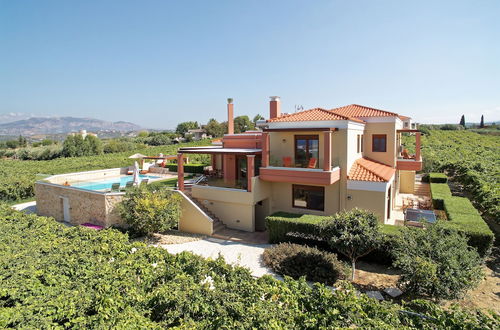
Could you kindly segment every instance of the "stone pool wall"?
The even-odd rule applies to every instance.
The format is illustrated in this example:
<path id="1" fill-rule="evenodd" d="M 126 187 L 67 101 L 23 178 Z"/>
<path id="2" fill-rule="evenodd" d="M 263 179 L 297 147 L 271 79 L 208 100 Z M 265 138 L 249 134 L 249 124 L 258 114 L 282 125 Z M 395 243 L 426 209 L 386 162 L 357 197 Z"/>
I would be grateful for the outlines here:
<path id="1" fill-rule="evenodd" d="M 43 180 L 55 184 L 63 184 L 66 182 L 70 183 L 86 181 L 91 181 L 104 180 L 110 178 L 119 176 L 128 172 L 128 166 L 123 168 L 119 168 L 100 170 L 81 172 L 56 175 L 50 177 Z"/>
<path id="2" fill-rule="evenodd" d="M 76 225 L 84 223 L 90 223 L 107 227 L 112 225 L 122 223 L 121 219 L 116 209 L 116 205 L 121 201 L 125 192 L 107 193 L 87 190 L 59 185 L 47 182 L 37 182 L 35 185 L 35 192 L 37 204 L 37 213 L 40 215 L 53 217 L 59 221 L 65 221 L 63 201 L 66 197 L 69 205 L 69 223 Z"/>

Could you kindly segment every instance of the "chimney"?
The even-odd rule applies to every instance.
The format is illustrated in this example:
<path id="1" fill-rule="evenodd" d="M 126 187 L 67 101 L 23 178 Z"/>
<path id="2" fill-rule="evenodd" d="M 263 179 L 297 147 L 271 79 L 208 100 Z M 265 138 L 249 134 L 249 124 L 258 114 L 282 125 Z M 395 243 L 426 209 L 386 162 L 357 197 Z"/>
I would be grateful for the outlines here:
<path id="1" fill-rule="evenodd" d="M 278 96 L 271 96 L 270 99 L 270 119 L 276 118 L 281 116 L 281 112 L 280 97 Z"/>
<path id="2" fill-rule="evenodd" d="M 227 106 L 228 118 L 227 120 L 228 134 L 234 134 L 234 109 L 233 100 L 232 98 L 228 98 L 227 101 L 228 102 Z"/>

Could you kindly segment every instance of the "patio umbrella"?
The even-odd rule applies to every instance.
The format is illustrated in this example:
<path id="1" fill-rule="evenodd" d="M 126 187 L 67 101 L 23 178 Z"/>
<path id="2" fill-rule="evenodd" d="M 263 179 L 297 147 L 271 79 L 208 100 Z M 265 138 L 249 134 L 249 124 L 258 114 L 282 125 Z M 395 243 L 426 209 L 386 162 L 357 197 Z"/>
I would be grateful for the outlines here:
<path id="1" fill-rule="evenodd" d="M 139 153 L 135 153 L 137 154 L 132 155 L 129 157 L 127 158 L 132 159 L 141 159 L 146 157 L 148 157 Z"/>
<path id="2" fill-rule="evenodd" d="M 138 186 L 140 183 L 139 168 L 139 166 L 136 160 L 134 166 L 134 170 L 133 179 L 134 185 Z"/>

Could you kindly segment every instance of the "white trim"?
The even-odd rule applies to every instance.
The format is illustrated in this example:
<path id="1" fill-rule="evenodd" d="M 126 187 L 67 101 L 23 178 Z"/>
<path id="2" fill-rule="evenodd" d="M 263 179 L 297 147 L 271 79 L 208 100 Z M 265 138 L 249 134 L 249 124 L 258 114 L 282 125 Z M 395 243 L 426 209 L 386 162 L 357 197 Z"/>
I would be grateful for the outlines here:
<path id="1" fill-rule="evenodd" d="M 229 191 L 238 192 L 253 193 L 251 192 L 246 191 L 248 190 L 242 189 L 233 188 L 219 187 L 207 185 L 193 185 L 197 187 L 195 188 L 206 189 L 212 189 Z"/>
<path id="2" fill-rule="evenodd" d="M 394 180 L 394 174 L 393 177 L 387 182 L 377 182 L 365 181 L 351 180 L 347 180 L 347 189 L 350 190 L 361 190 L 368 191 L 387 192 L 389 188 L 392 184 Z"/>
<path id="3" fill-rule="evenodd" d="M 335 120 L 331 121 L 305 121 L 283 122 L 271 122 L 267 123 L 268 128 L 271 129 L 297 128 L 335 128 L 344 129 L 350 126 L 354 127 L 356 125 L 364 127 L 364 123 L 360 123 L 352 121 L 346 120 Z"/>

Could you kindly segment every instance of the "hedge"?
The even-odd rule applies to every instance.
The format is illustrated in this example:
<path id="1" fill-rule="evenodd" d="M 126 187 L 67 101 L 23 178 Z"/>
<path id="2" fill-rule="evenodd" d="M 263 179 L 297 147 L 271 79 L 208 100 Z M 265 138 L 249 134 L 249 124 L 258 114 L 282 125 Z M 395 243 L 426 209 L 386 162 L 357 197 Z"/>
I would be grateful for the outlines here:
<path id="1" fill-rule="evenodd" d="M 311 246 L 316 246 L 326 250 L 337 252 L 332 249 L 327 242 L 323 241 L 319 238 L 319 224 L 323 221 L 332 218 L 327 216 L 307 215 L 283 212 L 276 212 L 266 218 L 266 225 L 269 235 L 269 243 L 276 243 L 287 242 L 304 244 Z M 396 226 L 384 224 L 380 226 L 380 231 L 383 235 L 383 242 L 380 247 L 361 259 L 384 264 L 391 264 L 393 260 L 392 252 L 392 248 L 395 243 L 396 236 L 399 234 L 399 228 Z"/>
<path id="2" fill-rule="evenodd" d="M 429 173 L 429 181 L 432 183 L 447 183 L 448 179 L 445 173 Z"/>
<path id="3" fill-rule="evenodd" d="M 276 212 L 266 218 L 266 225 L 269 235 L 269 243 L 277 243 L 294 241 L 294 238 L 299 238 L 317 240 L 319 229 L 318 224 L 325 220 L 330 219 L 330 217 L 326 216 L 307 215 L 282 212 Z"/>
<path id="4" fill-rule="evenodd" d="M 208 166 L 206 165 L 208 164 L 185 164 L 184 167 L 184 172 L 187 173 L 192 173 L 203 174 L 204 172 L 204 167 Z M 177 172 L 177 164 L 166 164 L 165 166 L 169 171 L 173 172 Z"/>
<path id="5" fill-rule="evenodd" d="M 448 198 L 452 196 L 451 191 L 447 183 L 431 183 L 430 186 L 431 193 L 433 206 L 436 209 L 442 210 L 444 209 L 444 205 L 443 203 L 445 198 Z"/>
<path id="6" fill-rule="evenodd" d="M 465 234 L 468 238 L 469 245 L 475 248 L 482 257 L 486 256 L 493 244 L 494 235 L 477 210 L 467 198 L 452 196 L 449 186 L 445 183 L 430 183 L 433 205 L 435 209 L 444 209 L 449 221 L 445 222 L 446 225 L 459 230 Z"/>
<path id="7" fill-rule="evenodd" d="M 469 245 L 476 248 L 479 254 L 483 257 L 487 254 L 493 245 L 494 235 L 477 210 L 467 198 L 451 196 L 444 200 L 444 208 L 449 221 L 445 222 L 446 225 L 457 229 L 465 234 L 468 238 Z"/>

